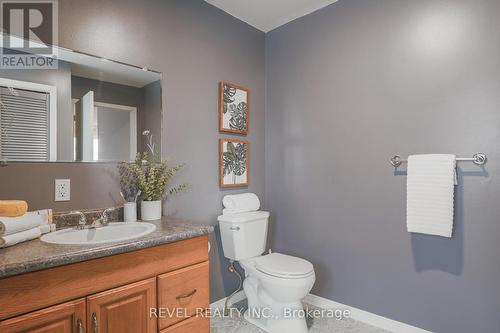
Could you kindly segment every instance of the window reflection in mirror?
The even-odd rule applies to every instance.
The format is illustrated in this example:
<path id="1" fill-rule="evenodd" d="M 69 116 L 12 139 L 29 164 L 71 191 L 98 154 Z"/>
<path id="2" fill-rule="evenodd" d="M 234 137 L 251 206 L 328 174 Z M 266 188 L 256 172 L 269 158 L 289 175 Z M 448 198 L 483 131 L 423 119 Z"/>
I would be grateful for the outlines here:
<path id="1" fill-rule="evenodd" d="M 161 124 L 162 120 L 161 99 L 161 74 L 116 62 L 67 50 L 60 49 L 57 69 L 0 69 L 0 160 L 10 162 L 21 161 L 40 162 L 51 161 L 102 162 L 132 160 L 138 151 L 144 151 L 145 143 L 141 133 L 146 129 L 152 131 L 156 146 L 161 148 Z"/>

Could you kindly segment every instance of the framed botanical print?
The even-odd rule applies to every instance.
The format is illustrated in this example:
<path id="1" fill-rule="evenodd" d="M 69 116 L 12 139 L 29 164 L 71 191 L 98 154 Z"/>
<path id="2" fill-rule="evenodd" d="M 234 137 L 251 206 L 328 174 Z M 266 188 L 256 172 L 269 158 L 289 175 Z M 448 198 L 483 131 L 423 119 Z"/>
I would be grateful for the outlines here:
<path id="1" fill-rule="evenodd" d="M 226 82 L 220 82 L 219 89 L 219 131 L 245 135 L 248 133 L 250 92 L 248 89 Z"/>
<path id="2" fill-rule="evenodd" d="M 249 145 L 248 141 L 239 140 L 224 138 L 219 140 L 219 171 L 220 187 L 231 187 L 248 186 L 249 182 Z"/>

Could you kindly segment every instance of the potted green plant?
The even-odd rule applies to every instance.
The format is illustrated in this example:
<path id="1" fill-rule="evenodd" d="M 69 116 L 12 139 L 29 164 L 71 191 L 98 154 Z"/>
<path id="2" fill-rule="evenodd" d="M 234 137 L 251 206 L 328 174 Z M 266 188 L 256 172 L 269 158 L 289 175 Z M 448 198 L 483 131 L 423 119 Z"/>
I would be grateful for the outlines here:
<path id="1" fill-rule="evenodd" d="M 141 194 L 141 220 L 156 220 L 161 218 L 162 214 L 162 201 L 166 195 L 172 195 L 180 192 L 186 189 L 189 184 L 185 183 L 173 188 L 167 189 L 167 185 L 176 173 L 184 167 L 183 163 L 170 168 L 168 166 L 168 160 L 162 161 L 155 149 L 152 136 L 149 130 L 145 130 L 142 134 L 148 138 L 148 148 L 149 152 L 138 153 L 135 160 L 129 163 L 125 162 L 120 163 L 119 168 L 123 169 L 125 168 L 130 171 L 128 174 L 133 175 L 133 180 L 137 188 Z"/>

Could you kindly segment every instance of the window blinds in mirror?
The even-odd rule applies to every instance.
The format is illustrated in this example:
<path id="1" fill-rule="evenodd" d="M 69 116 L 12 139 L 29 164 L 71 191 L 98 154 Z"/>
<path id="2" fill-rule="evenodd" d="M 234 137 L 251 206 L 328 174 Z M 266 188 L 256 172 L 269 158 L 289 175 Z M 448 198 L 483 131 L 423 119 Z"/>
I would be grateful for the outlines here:
<path id="1" fill-rule="evenodd" d="M 11 89 L 4 87 L 0 87 L 0 159 L 11 161 L 49 161 L 49 94 L 47 93 L 16 89 Z"/>

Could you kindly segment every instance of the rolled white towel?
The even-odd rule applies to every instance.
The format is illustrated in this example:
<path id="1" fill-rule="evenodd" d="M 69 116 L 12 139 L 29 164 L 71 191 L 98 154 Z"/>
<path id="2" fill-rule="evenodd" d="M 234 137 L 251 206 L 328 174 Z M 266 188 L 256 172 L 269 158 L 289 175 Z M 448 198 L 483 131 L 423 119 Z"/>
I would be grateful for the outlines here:
<path id="1" fill-rule="evenodd" d="M 225 208 L 222 210 L 222 214 L 225 215 L 235 214 L 244 213 L 243 211 L 233 210 Z"/>
<path id="2" fill-rule="evenodd" d="M 16 233 L 0 237 L 0 248 L 11 246 L 22 242 L 38 238 L 41 236 L 41 232 L 39 227 L 36 227 L 31 229 Z"/>
<path id="3" fill-rule="evenodd" d="M 28 230 L 33 228 L 38 227 L 44 222 L 44 216 L 37 211 L 33 212 L 28 212 L 22 216 L 16 217 L 0 217 L 0 236 L 6 236 Z"/>
<path id="4" fill-rule="evenodd" d="M 229 195 L 224 196 L 223 200 L 223 204 L 225 208 L 225 214 L 230 214 L 246 212 L 259 210 L 260 206 L 260 201 L 256 194 L 252 193 L 243 193 L 245 194 Z"/>

